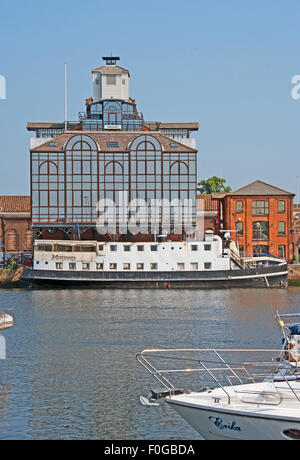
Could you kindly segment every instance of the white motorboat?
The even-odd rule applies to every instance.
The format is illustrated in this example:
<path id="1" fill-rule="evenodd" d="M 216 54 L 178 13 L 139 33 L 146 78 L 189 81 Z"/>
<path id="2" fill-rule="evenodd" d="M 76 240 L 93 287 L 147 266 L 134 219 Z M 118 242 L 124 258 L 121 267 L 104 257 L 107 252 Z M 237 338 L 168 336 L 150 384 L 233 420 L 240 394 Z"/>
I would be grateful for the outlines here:
<path id="1" fill-rule="evenodd" d="M 253 350 L 181 349 L 179 350 L 151 350 L 145 351 L 137 356 L 138 361 L 162 386 L 163 390 L 153 391 L 148 398 L 141 397 L 141 402 L 145 405 L 155 405 L 160 401 L 165 401 L 199 433 L 204 440 L 291 440 L 300 439 L 300 373 L 287 361 L 282 359 L 283 350 Z M 187 376 L 192 377 L 193 384 L 187 387 L 185 381 Z M 284 350 L 285 357 L 292 352 Z M 172 380 L 176 377 L 176 383 Z"/>
<path id="2" fill-rule="evenodd" d="M 14 323 L 14 320 L 12 316 L 4 312 L 0 312 L 0 330 L 2 330 L 7 329 L 12 327 Z"/>

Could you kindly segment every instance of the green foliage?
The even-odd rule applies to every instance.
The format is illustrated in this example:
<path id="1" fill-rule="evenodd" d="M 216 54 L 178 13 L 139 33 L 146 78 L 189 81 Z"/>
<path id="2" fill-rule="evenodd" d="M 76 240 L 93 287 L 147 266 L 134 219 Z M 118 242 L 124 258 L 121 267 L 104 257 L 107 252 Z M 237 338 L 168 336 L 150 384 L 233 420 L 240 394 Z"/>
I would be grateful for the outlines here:
<path id="1" fill-rule="evenodd" d="M 202 180 L 198 185 L 198 190 L 201 194 L 222 193 L 228 193 L 232 191 L 231 187 L 227 186 L 228 187 L 225 186 L 226 180 L 215 176 L 212 177 L 206 180 Z"/>

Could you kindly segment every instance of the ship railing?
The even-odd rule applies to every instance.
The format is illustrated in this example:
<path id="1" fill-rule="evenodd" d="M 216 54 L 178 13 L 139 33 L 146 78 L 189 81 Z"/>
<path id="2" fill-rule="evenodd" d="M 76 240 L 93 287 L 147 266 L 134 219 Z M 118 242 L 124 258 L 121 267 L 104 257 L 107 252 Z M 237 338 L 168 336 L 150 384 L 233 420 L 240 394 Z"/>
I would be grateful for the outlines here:
<path id="1" fill-rule="evenodd" d="M 292 355 L 289 350 L 259 349 L 177 349 L 170 350 L 160 349 L 146 350 L 137 355 L 137 360 L 142 367 L 147 370 L 162 387 L 165 394 L 171 396 L 180 393 L 203 391 L 208 388 L 221 388 L 230 405 L 233 393 L 244 402 L 266 405 L 281 404 L 283 400 L 291 397 L 295 401 L 300 402 L 300 385 L 298 390 L 291 384 L 295 378 L 295 367 L 298 363 L 291 365 Z M 248 389 L 240 385 L 268 382 L 271 388 L 266 391 Z M 246 357 L 247 361 L 241 360 L 242 356 Z"/>

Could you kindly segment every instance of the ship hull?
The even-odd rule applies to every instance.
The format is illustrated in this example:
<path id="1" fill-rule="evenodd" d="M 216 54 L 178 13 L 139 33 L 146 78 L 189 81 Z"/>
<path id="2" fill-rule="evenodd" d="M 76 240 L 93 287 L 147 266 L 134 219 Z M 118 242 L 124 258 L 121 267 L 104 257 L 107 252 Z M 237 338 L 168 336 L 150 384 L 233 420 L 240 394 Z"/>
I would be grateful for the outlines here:
<path id="1" fill-rule="evenodd" d="M 288 286 L 288 268 L 286 264 L 281 264 L 267 267 L 261 267 L 250 269 L 229 270 L 225 271 L 200 271 L 190 272 L 186 271 L 178 272 L 98 272 L 69 271 L 47 270 L 28 270 L 24 273 L 23 277 L 30 285 L 44 287 L 52 286 L 61 287 L 112 288 L 158 288 L 162 289 L 175 288 L 181 289 L 214 288 L 283 288 Z"/>

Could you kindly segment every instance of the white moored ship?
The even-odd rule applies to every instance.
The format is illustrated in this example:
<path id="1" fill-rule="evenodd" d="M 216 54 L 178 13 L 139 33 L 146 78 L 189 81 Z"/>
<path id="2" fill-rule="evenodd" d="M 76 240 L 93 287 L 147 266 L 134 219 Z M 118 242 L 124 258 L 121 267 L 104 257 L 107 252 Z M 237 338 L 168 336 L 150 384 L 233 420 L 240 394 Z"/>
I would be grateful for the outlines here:
<path id="1" fill-rule="evenodd" d="M 204 241 L 183 241 L 179 242 L 167 241 L 163 238 L 157 242 L 112 242 L 36 240 L 34 247 L 33 269 L 26 271 L 24 278 L 36 284 L 47 284 L 85 286 L 96 285 L 100 287 L 156 287 L 160 288 L 235 287 L 285 287 L 287 279 L 287 263 L 283 260 L 266 257 L 260 257 L 245 261 L 240 258 L 237 252 L 224 248 L 222 239 L 207 231 Z"/>

